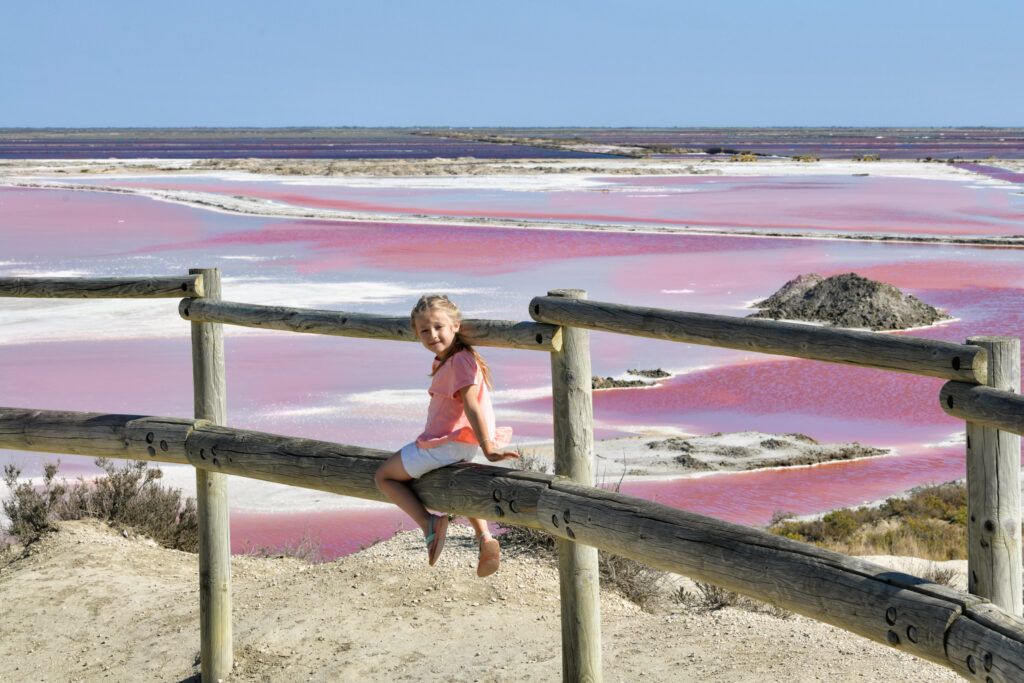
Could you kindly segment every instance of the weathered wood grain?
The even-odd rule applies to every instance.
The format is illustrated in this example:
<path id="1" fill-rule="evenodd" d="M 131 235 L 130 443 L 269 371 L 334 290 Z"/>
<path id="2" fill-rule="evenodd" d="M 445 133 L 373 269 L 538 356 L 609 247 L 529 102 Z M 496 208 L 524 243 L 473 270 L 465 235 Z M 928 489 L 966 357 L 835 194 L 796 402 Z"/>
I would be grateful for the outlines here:
<path id="1" fill-rule="evenodd" d="M 977 597 L 861 560 L 749 528 L 551 476 L 476 464 L 461 464 L 429 472 L 414 485 L 418 494 L 430 508 L 546 530 L 561 539 L 595 546 L 663 569 L 713 583 L 826 622 L 968 674 L 968 655 L 979 672 L 971 679 L 1019 680 L 1024 667 L 1024 622 Z M 389 452 L 319 441 L 241 430 L 196 421 L 128 415 L 122 416 L 0 408 L 0 448 L 22 448 L 25 434 L 46 430 L 48 450 L 96 454 L 133 458 L 159 438 L 157 431 L 147 443 L 147 425 L 187 437 L 172 439 L 158 457 L 223 472 L 377 500 L 383 499 L 373 482 L 373 473 Z M 139 443 L 128 449 L 123 443 L 131 425 Z"/>
<path id="2" fill-rule="evenodd" d="M 594 465 L 592 379 L 588 330 L 569 327 L 562 329 L 562 350 L 551 353 L 552 397 L 555 474 L 592 487 L 595 482 Z M 599 577 L 597 548 L 559 538 L 558 543 L 562 645 L 562 680 L 567 681 L 602 681 Z M 554 290 L 547 293 L 551 297 L 585 301 L 587 292 L 580 290 Z"/>
<path id="3" fill-rule="evenodd" d="M 204 299 L 185 299 L 178 305 L 181 317 L 194 322 L 215 322 L 255 328 L 350 337 L 416 342 L 418 338 L 412 333 L 408 316 L 387 316 L 371 314 L 262 305 Z M 556 326 L 535 323 L 494 320 L 467 319 L 462 321 L 461 333 L 469 343 L 479 346 L 551 351 L 561 347 Z"/>
<path id="4" fill-rule="evenodd" d="M 1021 537 L 1020 436 L 968 420 L 966 424 L 968 536 L 968 591 L 989 599 L 1004 611 L 1018 616 L 1022 614 L 1022 550 Z M 997 390 L 1019 393 L 1021 377 L 1020 340 L 1015 338 L 981 336 L 968 338 L 968 343 L 985 348 L 988 354 L 986 385 Z"/>
<path id="5" fill-rule="evenodd" d="M 131 278 L 27 277 L 0 277 L 0 297 L 53 298 L 173 298 L 185 296 L 204 296 L 204 285 L 201 274 L 194 274 L 187 276 Z"/>
<path id="6" fill-rule="evenodd" d="M 0 410 L 0 448 L 55 453 L 188 464 L 184 448 L 185 440 L 197 421 L 188 419 L 67 411 L 34 410 L 3 406 Z"/>
<path id="7" fill-rule="evenodd" d="M 658 309 L 592 301 L 579 301 L 547 296 L 534 298 L 530 305 L 530 315 L 535 321 L 680 342 L 714 346 L 924 375 L 978 384 L 986 377 L 984 349 L 942 341 L 872 332 L 821 327 L 795 323 Z"/>
<path id="8" fill-rule="evenodd" d="M 970 595 L 956 601 L 918 588 L 924 581 L 862 561 L 850 562 L 851 558 L 741 526 L 609 492 L 593 495 L 593 491 L 561 480 L 542 494 L 537 515 L 549 533 L 589 544 L 670 571 L 700 579 L 837 626 L 913 654 L 950 666 L 945 655 L 946 625 L 963 611 L 962 604 L 972 602 Z"/>
<path id="9" fill-rule="evenodd" d="M 954 417 L 1006 431 L 1019 435 L 1024 435 L 1024 396 L 1018 393 L 996 389 L 982 385 L 976 385 L 959 382 L 948 382 L 940 389 L 939 402 L 942 410 Z"/>
<path id="10" fill-rule="evenodd" d="M 230 530 L 227 474 L 196 467 L 196 477 L 199 560 L 201 662 L 201 676 L 204 681 L 218 681 L 228 677 L 233 666 L 231 573 L 230 564 Z M 226 424 L 227 412 L 224 341 L 222 324 L 207 322 L 193 322 L 191 326 L 194 414 L 196 418 L 221 425 Z M 201 276 L 205 285 L 205 300 L 220 300 L 222 293 L 219 269 L 192 269 L 189 273 Z"/>
<path id="11" fill-rule="evenodd" d="M 1024 647 L 1019 638 L 1019 634 L 1024 627 L 1024 622 L 1003 612 L 990 603 L 981 603 L 970 607 L 951 624 L 949 631 L 947 655 L 951 668 L 968 680 L 998 683 L 1017 683 L 1024 680 Z"/>

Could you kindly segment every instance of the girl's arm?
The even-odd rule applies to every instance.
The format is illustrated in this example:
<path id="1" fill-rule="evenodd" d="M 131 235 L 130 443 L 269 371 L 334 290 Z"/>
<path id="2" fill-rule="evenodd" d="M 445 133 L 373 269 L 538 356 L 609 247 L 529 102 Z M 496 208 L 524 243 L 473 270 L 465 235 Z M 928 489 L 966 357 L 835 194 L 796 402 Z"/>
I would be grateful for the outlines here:
<path id="1" fill-rule="evenodd" d="M 491 439 L 492 435 L 488 433 L 486 424 L 476 396 L 476 385 L 469 385 L 459 390 L 462 400 L 464 411 L 482 449 L 486 458 L 491 462 L 496 462 L 512 458 L 520 458 L 519 454 L 511 451 L 498 452 L 494 448 L 494 443 Z"/>

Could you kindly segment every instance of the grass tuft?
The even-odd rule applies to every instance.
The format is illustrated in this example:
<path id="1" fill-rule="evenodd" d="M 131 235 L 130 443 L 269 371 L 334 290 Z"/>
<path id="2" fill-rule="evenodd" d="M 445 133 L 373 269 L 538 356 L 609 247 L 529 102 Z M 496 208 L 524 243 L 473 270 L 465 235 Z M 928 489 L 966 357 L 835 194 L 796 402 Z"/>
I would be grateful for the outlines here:
<path id="1" fill-rule="evenodd" d="M 288 543 L 283 546 L 275 548 L 267 545 L 254 545 L 248 542 L 243 549 L 242 553 L 259 558 L 281 558 L 285 557 L 294 558 L 312 564 L 317 564 L 325 561 L 322 539 L 313 536 L 307 528 L 299 539 Z M 360 549 L 364 549 L 361 544 Z"/>
<path id="2" fill-rule="evenodd" d="M 709 612 L 732 607 L 752 612 L 763 613 L 781 619 L 789 618 L 794 613 L 786 609 L 750 598 L 713 584 L 701 581 L 695 581 L 696 592 L 692 593 L 681 587 L 673 597 L 676 603 L 702 611 Z"/>

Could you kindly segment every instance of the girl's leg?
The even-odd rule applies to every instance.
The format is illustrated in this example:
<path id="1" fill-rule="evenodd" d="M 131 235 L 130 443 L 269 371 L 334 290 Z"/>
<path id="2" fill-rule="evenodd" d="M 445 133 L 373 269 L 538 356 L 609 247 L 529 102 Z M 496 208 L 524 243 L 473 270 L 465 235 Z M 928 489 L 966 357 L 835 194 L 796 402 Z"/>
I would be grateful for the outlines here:
<path id="1" fill-rule="evenodd" d="M 478 540 L 485 534 L 490 535 L 488 525 L 486 520 L 467 517 L 467 519 L 474 530 Z"/>
<path id="2" fill-rule="evenodd" d="M 411 517 L 420 527 L 426 536 L 429 532 L 429 528 L 431 515 L 407 483 L 413 478 L 406 471 L 399 452 L 392 454 L 380 467 L 375 474 L 375 483 L 378 489 L 390 500 Z"/>

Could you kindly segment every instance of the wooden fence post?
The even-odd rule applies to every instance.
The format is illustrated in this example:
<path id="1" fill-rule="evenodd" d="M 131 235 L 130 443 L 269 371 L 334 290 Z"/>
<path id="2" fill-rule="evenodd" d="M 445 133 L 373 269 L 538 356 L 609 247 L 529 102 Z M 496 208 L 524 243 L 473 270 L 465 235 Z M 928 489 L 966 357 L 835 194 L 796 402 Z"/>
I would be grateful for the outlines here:
<path id="1" fill-rule="evenodd" d="M 555 455 L 555 474 L 589 486 L 594 486 L 592 377 L 588 330 L 568 327 L 562 329 L 562 350 L 551 353 Z M 559 538 L 558 545 L 561 597 L 562 657 L 563 681 L 601 681 L 600 601 L 597 549 Z M 586 299 L 585 290 L 550 290 L 549 296 Z"/>
<path id="2" fill-rule="evenodd" d="M 233 666 L 231 602 L 230 541 L 227 474 L 196 468 L 196 480 L 199 541 L 201 670 L 202 682 L 211 683 L 226 678 Z M 218 323 L 191 323 L 194 395 L 194 417 L 222 425 L 226 424 L 226 391 L 223 325 Z M 220 269 L 190 269 L 190 274 L 202 274 L 207 298 L 219 300 L 221 296 Z"/>
<path id="3" fill-rule="evenodd" d="M 1007 613 L 1022 616 L 1021 495 L 1020 474 L 1021 452 L 1019 435 L 968 421 L 966 425 L 968 533 L 968 591 L 988 599 Z M 1016 338 L 985 336 L 968 337 L 967 343 L 985 348 L 988 353 L 988 373 L 986 386 L 1020 393 L 1021 385 L 1020 340 Z"/>

